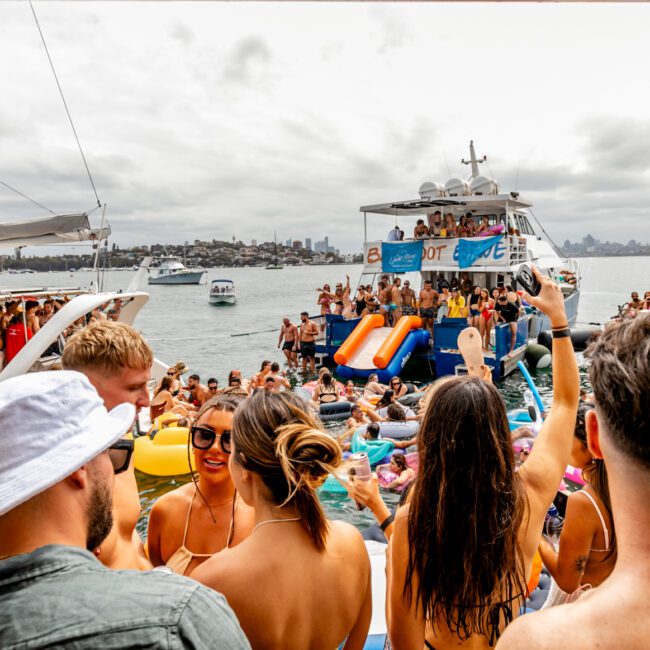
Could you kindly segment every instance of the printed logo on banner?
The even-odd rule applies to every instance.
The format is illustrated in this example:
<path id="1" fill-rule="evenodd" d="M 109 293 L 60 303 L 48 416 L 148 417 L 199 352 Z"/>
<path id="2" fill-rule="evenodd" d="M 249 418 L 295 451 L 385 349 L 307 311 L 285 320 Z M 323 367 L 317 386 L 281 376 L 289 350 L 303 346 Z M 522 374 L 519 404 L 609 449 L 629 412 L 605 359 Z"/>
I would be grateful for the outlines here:
<path id="1" fill-rule="evenodd" d="M 382 242 L 382 272 L 401 273 L 421 270 L 422 265 L 423 245 L 423 240 L 409 242 Z"/>

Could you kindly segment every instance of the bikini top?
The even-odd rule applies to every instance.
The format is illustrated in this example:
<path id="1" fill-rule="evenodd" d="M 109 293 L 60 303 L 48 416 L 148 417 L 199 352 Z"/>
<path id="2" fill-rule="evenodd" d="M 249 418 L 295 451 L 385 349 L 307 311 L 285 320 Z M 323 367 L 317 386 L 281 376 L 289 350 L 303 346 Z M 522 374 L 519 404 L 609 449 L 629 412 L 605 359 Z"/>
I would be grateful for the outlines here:
<path id="1" fill-rule="evenodd" d="M 334 385 L 327 388 L 323 385 L 319 385 L 319 403 L 330 403 L 336 401 L 337 389 Z"/>
<path id="2" fill-rule="evenodd" d="M 188 508 L 182 544 L 172 555 L 166 562 L 166 566 L 179 575 L 184 575 L 192 560 L 196 558 L 210 558 L 215 553 L 200 554 L 191 552 L 186 546 L 186 540 L 192 506 L 196 495 L 196 490 Z M 236 506 L 237 494 L 233 500 L 233 506 L 231 520 L 228 532 L 226 544 L 226 549 L 230 548 L 234 531 L 234 517 Z"/>
<path id="3" fill-rule="evenodd" d="M 605 543 L 605 549 L 591 549 L 592 552 L 609 552 L 610 548 L 609 539 L 609 533 L 605 523 L 605 521 L 601 511 L 592 495 L 587 492 L 583 489 L 577 493 L 582 494 L 588 498 L 591 502 L 595 509 L 598 516 L 600 520 L 603 531 Z"/>

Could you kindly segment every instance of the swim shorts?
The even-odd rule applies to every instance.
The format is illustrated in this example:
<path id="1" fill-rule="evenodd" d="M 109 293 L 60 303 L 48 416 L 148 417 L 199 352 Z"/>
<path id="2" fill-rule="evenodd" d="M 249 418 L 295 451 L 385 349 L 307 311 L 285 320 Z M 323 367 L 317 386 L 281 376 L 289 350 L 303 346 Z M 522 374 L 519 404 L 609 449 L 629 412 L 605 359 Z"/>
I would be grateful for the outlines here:
<path id="1" fill-rule="evenodd" d="M 433 308 L 421 308 L 420 311 L 420 316 L 423 318 L 430 319 L 434 319 L 436 316 Z"/>
<path id="2" fill-rule="evenodd" d="M 301 342 L 301 349 L 300 347 L 301 358 L 305 359 L 308 358 L 315 358 L 316 351 L 315 350 L 315 342 Z"/>
<path id="3" fill-rule="evenodd" d="M 390 303 L 388 306 L 389 310 L 392 311 L 396 310 L 397 309 L 397 305 L 394 303 Z"/>
<path id="4" fill-rule="evenodd" d="M 402 311 L 403 315 L 416 315 L 417 313 L 416 309 L 413 307 L 408 306 L 404 306 L 403 308 L 402 306 Z"/>
<path id="5" fill-rule="evenodd" d="M 290 342 L 285 341 L 282 347 L 282 350 L 293 350 L 293 349 L 295 345 L 295 341 L 288 341 Z"/>

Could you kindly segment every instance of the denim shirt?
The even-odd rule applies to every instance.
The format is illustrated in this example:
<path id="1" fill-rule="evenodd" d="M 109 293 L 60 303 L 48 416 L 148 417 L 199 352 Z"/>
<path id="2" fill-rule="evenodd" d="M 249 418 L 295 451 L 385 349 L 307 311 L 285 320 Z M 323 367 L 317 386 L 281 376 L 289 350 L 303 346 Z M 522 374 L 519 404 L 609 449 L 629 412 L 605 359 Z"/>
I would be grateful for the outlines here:
<path id="1" fill-rule="evenodd" d="M 222 595 L 187 578 L 160 572 L 119 571 L 107 569 L 90 553 L 77 547 L 51 545 L 40 548 L 31 553 L 19 555 L 0 562 L 0 646 L 3 650 L 25 648 L 62 648 L 75 650 L 140 648 L 238 650 L 251 649 L 236 617 Z"/>

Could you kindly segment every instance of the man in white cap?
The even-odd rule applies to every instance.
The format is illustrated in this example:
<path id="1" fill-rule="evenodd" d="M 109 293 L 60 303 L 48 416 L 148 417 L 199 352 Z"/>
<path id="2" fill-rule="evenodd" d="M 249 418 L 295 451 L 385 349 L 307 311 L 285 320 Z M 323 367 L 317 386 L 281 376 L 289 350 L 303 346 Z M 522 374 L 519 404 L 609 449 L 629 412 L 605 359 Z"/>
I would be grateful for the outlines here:
<path id="1" fill-rule="evenodd" d="M 133 404 L 120 404 L 109 412 L 87 378 L 78 372 L 64 371 L 29 374 L 0 383 L 0 578 L 0 647 L 73 647 L 80 650 L 110 647 L 201 648 L 231 649 L 250 648 L 233 613 L 222 596 L 187 579 L 160 572 L 111 571 L 99 563 L 89 550 L 98 547 L 111 528 L 113 476 L 128 467 L 132 445 L 121 437 L 131 428 L 135 413 Z"/>
<path id="2" fill-rule="evenodd" d="M 153 358 L 152 350 L 143 338 L 135 329 L 124 323 L 107 321 L 90 324 L 68 339 L 62 357 L 63 367 L 68 370 L 75 370 L 87 376 L 109 410 L 124 401 L 133 404 L 138 411 L 149 406 L 148 384 Z M 120 569 L 151 569 L 151 564 L 145 554 L 142 542 L 135 529 L 141 510 L 138 489 L 132 464 L 127 470 L 116 477 L 113 498 L 113 528 L 102 544 L 93 550 L 102 563 L 111 568 Z"/>

